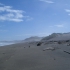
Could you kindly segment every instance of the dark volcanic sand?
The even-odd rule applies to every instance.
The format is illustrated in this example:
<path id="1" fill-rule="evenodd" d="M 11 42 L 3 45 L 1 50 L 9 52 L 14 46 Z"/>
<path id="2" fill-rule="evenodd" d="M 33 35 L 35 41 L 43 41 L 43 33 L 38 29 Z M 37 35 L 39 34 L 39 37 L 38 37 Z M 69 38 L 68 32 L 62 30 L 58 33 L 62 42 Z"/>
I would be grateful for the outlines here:
<path id="1" fill-rule="evenodd" d="M 55 44 L 57 45 L 51 44 L 43 46 L 39 46 L 31 45 L 29 48 L 29 45 L 23 44 L 18 44 L 16 45 L 7 46 L 3 47 L 0 47 L 0 70 L 70 70 L 70 54 L 64 52 L 64 51 L 68 51 L 69 53 L 70 49 L 70 46 L 62 45 Z M 42 50 L 46 47 L 51 47 L 49 46 L 54 47 L 59 47 L 59 49 L 57 49 L 54 51 L 48 50 L 44 51 Z"/>

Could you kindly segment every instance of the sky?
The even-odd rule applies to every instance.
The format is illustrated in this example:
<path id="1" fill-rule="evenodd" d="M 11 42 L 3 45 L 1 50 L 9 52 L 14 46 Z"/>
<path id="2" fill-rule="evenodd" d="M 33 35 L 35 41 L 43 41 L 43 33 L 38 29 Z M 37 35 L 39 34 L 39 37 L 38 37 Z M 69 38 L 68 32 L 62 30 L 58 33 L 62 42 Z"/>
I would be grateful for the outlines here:
<path id="1" fill-rule="evenodd" d="M 70 32 L 70 0 L 5 0 L 7 1 L 3 0 L 0 0 L 0 41 L 9 40 L 7 41 L 14 40 L 22 40 L 29 37 L 34 36 L 38 36 L 43 37 L 41 36 L 46 36 L 52 33 L 61 33 Z"/>

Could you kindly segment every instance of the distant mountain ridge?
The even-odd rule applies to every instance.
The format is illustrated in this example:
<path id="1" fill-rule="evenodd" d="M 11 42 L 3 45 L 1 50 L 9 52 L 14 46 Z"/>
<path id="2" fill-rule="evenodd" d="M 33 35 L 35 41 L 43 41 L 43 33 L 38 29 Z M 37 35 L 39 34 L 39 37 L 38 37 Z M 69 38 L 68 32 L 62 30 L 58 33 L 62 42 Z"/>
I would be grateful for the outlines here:
<path id="1" fill-rule="evenodd" d="M 9 41 L 0 41 L 2 43 L 21 43 L 30 42 L 39 41 L 43 39 L 43 37 L 33 36 L 34 37 L 30 37 L 23 40 L 19 40 Z"/>
<path id="2" fill-rule="evenodd" d="M 9 41 L 0 41 L 0 43 L 22 43 L 29 42 L 42 41 L 52 41 L 65 40 L 70 40 L 70 32 L 68 33 L 53 33 L 50 35 L 45 37 L 41 37 L 35 36 L 27 38 L 23 40 L 19 40 Z"/>
<path id="3" fill-rule="evenodd" d="M 62 35 L 62 33 L 54 33 L 48 36 L 43 38 L 42 40 L 49 40 L 53 38 L 58 37 Z"/>
<path id="4" fill-rule="evenodd" d="M 48 36 L 43 38 L 42 41 L 52 41 L 65 40 L 70 40 L 70 32 L 68 33 L 54 33 Z"/>
<path id="5" fill-rule="evenodd" d="M 26 42 L 30 42 L 35 41 L 39 41 L 43 39 L 43 37 L 42 37 L 32 36 L 34 37 L 27 38 L 23 41 Z"/>

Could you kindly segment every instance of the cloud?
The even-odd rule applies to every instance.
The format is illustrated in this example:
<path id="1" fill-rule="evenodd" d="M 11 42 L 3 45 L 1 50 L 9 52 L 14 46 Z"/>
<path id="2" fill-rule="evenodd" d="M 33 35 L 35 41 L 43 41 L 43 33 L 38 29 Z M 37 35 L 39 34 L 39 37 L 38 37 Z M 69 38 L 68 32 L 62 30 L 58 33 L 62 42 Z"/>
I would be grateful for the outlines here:
<path id="1" fill-rule="evenodd" d="M 0 5 L 4 5 L 0 7 L 0 21 L 8 21 L 21 22 L 25 20 L 23 19 L 27 19 L 29 18 L 24 18 L 27 17 L 22 14 L 26 12 L 22 10 L 17 10 L 12 8 L 12 6 L 5 6 L 5 5 L 0 3 Z"/>
<path id="2" fill-rule="evenodd" d="M 0 20 L 3 21 L 12 21 L 19 22 L 23 21 L 22 16 L 21 15 L 17 16 L 19 15 L 15 15 L 11 13 L 10 14 L 0 15 Z"/>
<path id="3" fill-rule="evenodd" d="M 69 15 L 70 17 L 70 14 L 68 14 Z"/>
<path id="4" fill-rule="evenodd" d="M 58 24 L 60 25 L 56 25 L 54 26 L 61 28 L 65 26 L 62 24 Z"/>
<path id="5" fill-rule="evenodd" d="M 4 5 L 5 4 L 0 3 L 0 5 Z"/>
<path id="6" fill-rule="evenodd" d="M 48 26 L 51 27 L 56 27 L 61 28 L 65 27 L 64 24 L 56 24 L 58 25 Z"/>
<path id="7" fill-rule="evenodd" d="M 53 1 L 45 0 L 39 0 L 50 4 L 55 3 Z"/>
<path id="8" fill-rule="evenodd" d="M 65 9 L 65 11 L 70 13 L 70 9 Z"/>
<path id="9" fill-rule="evenodd" d="M 19 22 L 23 21 L 22 17 L 23 19 L 23 11 L 21 10 L 15 10 L 11 8 L 13 7 L 9 6 L 3 6 L 1 7 L 0 8 L 0 13 L 4 13 L 2 14 L 0 14 L 0 21 L 12 21 Z"/>
<path id="10" fill-rule="evenodd" d="M 30 21 L 34 19 L 33 18 L 29 16 L 25 16 L 26 19 L 27 17 L 26 21 Z"/>
<path id="11" fill-rule="evenodd" d="M 65 9 L 65 10 L 68 14 L 70 17 L 70 9 Z"/>

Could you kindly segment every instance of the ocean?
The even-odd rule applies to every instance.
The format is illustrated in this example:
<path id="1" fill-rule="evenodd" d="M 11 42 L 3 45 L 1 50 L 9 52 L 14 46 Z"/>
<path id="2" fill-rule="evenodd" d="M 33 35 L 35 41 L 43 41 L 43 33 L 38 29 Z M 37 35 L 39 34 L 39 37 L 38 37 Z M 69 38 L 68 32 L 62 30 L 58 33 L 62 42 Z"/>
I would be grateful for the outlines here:
<path id="1" fill-rule="evenodd" d="M 15 43 L 7 43 L 3 42 L 3 44 L 1 41 L 0 46 L 10 45 Z"/>

